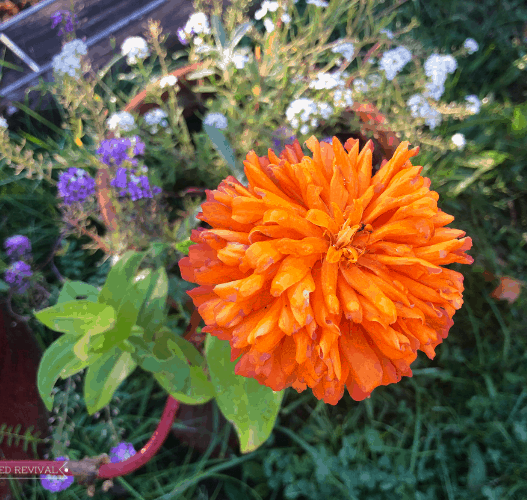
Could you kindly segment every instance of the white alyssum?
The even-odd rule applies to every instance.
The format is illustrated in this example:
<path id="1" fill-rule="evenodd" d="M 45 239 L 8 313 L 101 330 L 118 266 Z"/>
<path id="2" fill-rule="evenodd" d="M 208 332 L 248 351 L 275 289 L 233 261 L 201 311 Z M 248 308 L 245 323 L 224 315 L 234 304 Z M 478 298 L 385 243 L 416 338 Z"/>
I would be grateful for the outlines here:
<path id="1" fill-rule="evenodd" d="M 285 13 L 283 13 L 281 17 L 281 21 L 286 24 L 288 24 L 291 20 L 291 16 L 289 14 Z"/>
<path id="2" fill-rule="evenodd" d="M 331 49 L 331 52 L 340 54 L 349 62 L 353 60 L 354 54 L 354 47 L 353 43 L 349 42 L 342 41 L 335 46 Z"/>
<path id="3" fill-rule="evenodd" d="M 143 60 L 150 55 L 150 51 L 147 44 L 146 40 L 141 37 L 135 36 L 126 38 L 121 46 L 121 54 L 127 57 L 127 65 L 136 65 L 139 59 Z"/>
<path id="4" fill-rule="evenodd" d="M 465 97 L 465 100 L 469 102 L 469 106 L 467 106 L 468 111 L 475 114 L 479 113 L 481 106 L 481 102 L 477 96 L 475 95 L 469 95 Z"/>
<path id="5" fill-rule="evenodd" d="M 52 62 L 53 71 L 58 75 L 62 75 L 67 74 L 72 77 L 77 78 L 80 76 L 81 64 L 81 57 L 87 54 L 88 50 L 87 46 L 81 39 L 77 39 L 65 44 L 62 48 L 61 52 L 53 57 Z"/>
<path id="6" fill-rule="evenodd" d="M 479 47 L 478 43 L 472 38 L 467 38 L 464 43 L 464 48 L 467 49 L 469 54 L 471 54 L 477 51 L 478 51 Z"/>
<path id="7" fill-rule="evenodd" d="M 445 89 L 443 83 L 437 83 L 433 81 L 432 82 L 428 82 L 426 85 L 426 90 L 424 94 L 422 94 L 426 97 L 430 97 L 436 101 L 438 101 L 443 94 Z"/>
<path id="8" fill-rule="evenodd" d="M 221 113 L 216 112 L 214 113 L 209 113 L 205 115 L 203 123 L 206 125 L 222 130 L 226 129 L 228 126 L 228 121 L 226 117 Z"/>
<path id="9" fill-rule="evenodd" d="M 8 124 L 4 117 L 0 116 L 0 127 L 7 128 L 8 128 Z"/>
<path id="10" fill-rule="evenodd" d="M 367 76 L 367 82 L 370 88 L 378 88 L 382 85 L 382 80 L 381 76 L 376 73 Z"/>
<path id="11" fill-rule="evenodd" d="M 168 75 L 163 77 L 162 77 L 159 84 L 161 89 L 162 88 L 172 86 L 177 85 L 176 84 L 178 80 L 174 75 Z"/>
<path id="12" fill-rule="evenodd" d="M 205 13 L 201 12 L 196 12 L 190 16 L 184 28 L 184 32 L 189 35 L 194 34 L 210 34 L 211 32 L 208 19 Z"/>
<path id="13" fill-rule="evenodd" d="M 119 137 L 121 131 L 127 132 L 133 130 L 135 126 L 135 120 L 133 116 L 129 113 L 125 111 L 121 111 L 112 114 L 107 120 L 107 126 L 109 130 L 114 131 L 117 137 Z"/>
<path id="14" fill-rule="evenodd" d="M 246 53 L 241 50 L 239 50 L 234 53 L 232 57 L 232 61 L 237 69 L 243 69 L 245 65 L 245 64 L 249 62 L 250 58 Z"/>
<path id="15" fill-rule="evenodd" d="M 342 78 L 343 74 L 339 72 L 329 73 L 321 72 L 316 75 L 315 80 L 311 81 L 309 85 L 309 88 L 317 90 L 326 89 L 331 89 L 345 86 L 345 79 Z"/>
<path id="16" fill-rule="evenodd" d="M 275 27 L 275 26 L 271 19 L 266 17 L 263 21 L 265 29 L 266 29 L 267 33 L 270 33 L 274 31 Z"/>
<path id="17" fill-rule="evenodd" d="M 423 95 L 419 94 L 413 94 L 407 102 L 407 104 L 410 109 L 411 115 L 415 118 L 425 118 L 425 123 L 433 130 L 436 126 L 440 124 L 442 120 L 441 114 L 435 109 L 431 107 L 426 99 Z"/>
<path id="18" fill-rule="evenodd" d="M 293 129 L 300 129 L 300 132 L 305 135 L 309 130 L 308 124 L 314 128 L 318 126 L 318 116 L 327 119 L 333 114 L 333 108 L 326 103 L 318 103 L 311 99 L 307 98 L 300 98 L 291 102 L 286 110 L 286 118 Z"/>
<path id="19" fill-rule="evenodd" d="M 318 7 L 327 7 L 329 6 L 328 2 L 327 2 L 323 0 L 306 0 L 306 4 L 310 4 L 314 5 Z"/>
<path id="20" fill-rule="evenodd" d="M 17 112 L 18 108 L 14 107 L 16 106 L 9 105 L 7 108 L 6 112 L 8 116 L 10 116 Z"/>
<path id="21" fill-rule="evenodd" d="M 384 71 L 387 79 L 391 81 L 403 68 L 411 59 L 412 57 L 411 51 L 404 47 L 400 47 L 384 52 L 379 64 L 380 69 Z"/>
<path id="22" fill-rule="evenodd" d="M 362 78 L 358 78 L 353 81 L 354 92 L 360 93 L 367 92 L 368 88 L 367 84 L 366 84 L 365 80 L 361 79 Z"/>
<path id="23" fill-rule="evenodd" d="M 457 67 L 457 62 L 453 56 L 449 55 L 432 54 L 425 62 L 424 65 L 425 74 L 436 84 L 445 84 L 447 74 L 453 73 Z"/>
<path id="24" fill-rule="evenodd" d="M 168 122 L 166 119 L 168 116 L 166 112 L 160 108 L 156 108 L 147 112 L 144 116 L 144 120 L 146 124 L 150 126 L 150 132 L 153 134 L 157 133 L 158 129 L 158 124 L 165 128 L 168 126 Z"/>
<path id="25" fill-rule="evenodd" d="M 345 89 L 337 88 L 334 92 L 334 105 L 338 108 L 343 108 L 350 107 L 353 105 L 352 90 L 347 88 Z"/>
<path id="26" fill-rule="evenodd" d="M 279 5 L 280 4 L 276 1 L 272 1 L 264 0 L 261 5 L 259 9 L 255 12 L 254 19 L 258 20 L 262 19 L 268 12 L 274 12 L 278 9 Z"/>
<path id="27" fill-rule="evenodd" d="M 383 34 L 385 34 L 387 38 L 391 40 L 392 39 L 394 38 L 394 35 L 392 31 L 388 29 L 383 29 L 378 33 Z"/>
<path id="28" fill-rule="evenodd" d="M 466 144 L 465 136 L 461 133 L 457 133 L 452 136 L 451 140 L 454 145 L 460 150 L 464 149 L 464 148 Z"/>

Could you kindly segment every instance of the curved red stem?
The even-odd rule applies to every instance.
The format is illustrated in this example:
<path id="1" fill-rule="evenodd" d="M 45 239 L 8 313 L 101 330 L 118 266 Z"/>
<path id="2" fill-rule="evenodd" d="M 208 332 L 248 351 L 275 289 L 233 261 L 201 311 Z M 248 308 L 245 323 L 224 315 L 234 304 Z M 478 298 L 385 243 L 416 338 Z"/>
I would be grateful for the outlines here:
<path id="1" fill-rule="evenodd" d="M 170 430 L 180 403 L 171 396 L 169 396 L 159 423 L 150 440 L 135 455 L 124 461 L 120 462 L 101 465 L 98 471 L 97 477 L 103 479 L 108 479 L 128 474 L 145 465 L 157 452 L 166 438 Z M 5 473 L 10 473 L 14 472 L 16 476 L 19 469 L 24 475 L 37 474 L 43 473 L 43 469 L 47 468 L 56 471 L 69 461 L 35 460 L 0 460 L 0 472 Z M 69 469 L 62 472 L 67 476 L 76 475 Z"/>

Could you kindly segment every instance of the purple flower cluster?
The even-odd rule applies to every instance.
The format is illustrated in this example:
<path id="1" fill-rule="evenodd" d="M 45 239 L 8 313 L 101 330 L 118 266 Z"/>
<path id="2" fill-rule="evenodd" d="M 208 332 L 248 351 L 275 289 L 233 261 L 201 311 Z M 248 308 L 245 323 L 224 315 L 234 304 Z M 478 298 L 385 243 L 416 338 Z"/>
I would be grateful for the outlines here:
<path id="1" fill-rule="evenodd" d="M 125 167 L 119 167 L 117 171 L 115 178 L 109 183 L 114 187 L 119 190 L 119 196 L 125 196 L 129 194 L 132 201 L 136 201 L 143 198 L 151 198 L 156 195 L 161 193 L 162 189 L 157 186 L 150 187 L 147 175 L 137 176 L 135 169 L 130 172 Z"/>
<path id="2" fill-rule="evenodd" d="M 274 131 L 273 136 L 274 136 L 273 141 L 274 148 L 276 152 L 280 152 L 284 149 L 285 145 L 292 145 L 296 137 L 294 136 L 292 131 L 286 127 L 282 126 Z"/>
<path id="3" fill-rule="evenodd" d="M 65 205 L 70 205 L 75 202 L 82 202 L 87 198 L 95 193 L 95 181 L 82 169 L 74 167 L 70 167 L 67 171 L 60 174 L 58 185 L 59 196 L 63 197 Z"/>
<path id="4" fill-rule="evenodd" d="M 111 463 L 115 463 L 124 461 L 135 455 L 136 451 L 131 443 L 122 442 L 115 447 L 111 449 L 109 454 L 111 461 Z"/>
<path id="5" fill-rule="evenodd" d="M 60 36 L 64 33 L 64 29 L 68 33 L 74 31 L 74 26 L 77 22 L 77 17 L 75 13 L 72 17 L 72 14 L 69 10 L 58 10 L 51 16 L 52 24 L 51 28 L 54 29 L 56 26 L 64 21 L 65 22 L 63 31 L 62 26 L 58 33 L 58 36 Z"/>
<path id="6" fill-rule="evenodd" d="M 52 492 L 62 491 L 68 488 L 74 481 L 74 476 L 61 476 L 41 474 L 40 477 L 41 483 L 44 488 Z M 57 457 L 54 461 L 64 461 L 68 459 L 65 457 Z"/>
<path id="7" fill-rule="evenodd" d="M 6 270 L 4 274 L 4 278 L 6 282 L 11 285 L 11 287 L 15 293 L 22 294 L 28 289 L 29 285 L 29 279 L 33 274 L 31 270 L 30 265 L 21 260 L 15 262 L 10 266 Z"/>
<path id="8" fill-rule="evenodd" d="M 96 151 L 99 156 L 101 161 L 106 165 L 111 166 L 112 162 L 117 166 L 119 166 L 125 161 L 129 161 L 133 166 L 137 165 L 137 160 L 132 157 L 136 155 L 143 155 L 145 150 L 145 143 L 140 140 L 139 136 L 135 136 L 133 140 L 129 138 L 115 138 L 101 141 L 101 145 Z M 133 143 L 133 152 L 131 157 L 129 151 L 132 146 Z"/>
<path id="9" fill-rule="evenodd" d="M 13 260 L 25 260 L 30 259 L 32 250 L 30 240 L 26 236 L 20 235 L 16 235 L 6 239 L 4 243 L 4 247 L 6 250 L 7 256 Z"/>

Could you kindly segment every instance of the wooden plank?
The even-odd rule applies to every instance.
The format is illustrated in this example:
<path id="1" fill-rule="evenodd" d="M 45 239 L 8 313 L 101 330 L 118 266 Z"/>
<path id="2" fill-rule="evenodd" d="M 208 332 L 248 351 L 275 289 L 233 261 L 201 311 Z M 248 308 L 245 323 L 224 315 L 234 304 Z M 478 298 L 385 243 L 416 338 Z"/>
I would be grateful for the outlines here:
<path id="1" fill-rule="evenodd" d="M 109 62 L 114 55 L 120 51 L 121 44 L 128 36 L 142 36 L 148 28 L 148 18 L 160 22 L 164 33 L 169 34 L 166 46 L 173 49 L 176 44 L 183 48 L 176 37 L 176 30 L 185 24 L 193 9 L 191 0 L 166 0 L 161 5 L 149 12 L 131 21 L 109 35 L 105 36 L 89 47 L 88 54 L 92 63 L 92 67 L 96 71 Z M 4 31 L 16 44 L 42 67 L 50 65 L 53 55 L 59 53 L 61 48 L 61 40 L 51 28 L 50 15 L 58 9 L 61 2 L 68 3 L 68 0 L 58 0 L 54 4 L 42 9 L 37 14 L 38 22 L 31 16 L 22 20 L 20 25 L 12 26 Z M 80 7 L 76 9 L 79 23 L 77 34 L 86 41 L 101 34 L 120 22 L 135 11 L 149 3 L 142 0 L 122 0 L 109 4 L 104 0 L 76 0 Z M 24 73 L 4 68 L 0 91 L 0 114 L 11 101 L 23 101 L 26 88 L 38 84 L 38 78 L 33 71 L 26 67 Z M 7 88 L 24 77 L 31 80 L 22 87 L 4 96 L 1 90 Z M 8 51 L 5 60 L 21 66 L 25 66 L 20 59 Z M 51 68 L 40 75 L 45 82 L 54 81 Z M 30 106 L 34 106 L 39 93 L 30 90 L 29 97 Z M 42 109 L 48 109 L 51 101 L 49 97 L 42 102 Z M 116 48 L 112 49 L 110 43 L 111 36 L 115 38 Z"/>

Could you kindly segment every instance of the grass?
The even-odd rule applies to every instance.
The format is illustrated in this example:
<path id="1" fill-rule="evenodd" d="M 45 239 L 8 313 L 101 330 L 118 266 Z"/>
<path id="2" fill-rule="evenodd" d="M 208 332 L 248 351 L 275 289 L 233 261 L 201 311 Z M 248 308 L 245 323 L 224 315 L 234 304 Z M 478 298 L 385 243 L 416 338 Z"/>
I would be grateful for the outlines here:
<path id="1" fill-rule="evenodd" d="M 117 480 L 109 495 L 148 499 L 313 499 L 320 498 L 377 500 L 398 498 L 425 500 L 470 498 L 474 500 L 522 499 L 527 497 L 527 338 L 524 333 L 525 290 L 513 304 L 490 297 L 499 279 L 486 280 L 484 271 L 525 281 L 527 256 L 527 154 L 524 130 L 514 131 L 515 112 L 526 98 L 525 73 L 512 64 L 527 52 L 526 43 L 521 41 L 527 20 L 527 10 L 522 2 L 408 0 L 398 9 L 394 24 L 416 17 L 421 25 L 412 33 L 424 45 L 446 52 L 469 36 L 477 40 L 481 48 L 460 71 L 456 85 L 446 90 L 454 100 L 471 93 L 490 100 L 480 113 L 460 123 L 442 123 L 440 132 L 447 142 L 454 132 L 466 134 L 468 154 L 450 153 L 440 156 L 421 153 L 418 157 L 440 198 L 440 208 L 456 216 L 455 225 L 473 238 L 473 266 L 450 266 L 465 275 L 464 307 L 457 312 L 447 341 L 439 346 L 434 361 L 421 354 L 412 366 L 414 377 L 376 390 L 364 402 L 355 402 L 346 394 L 335 408 L 317 401 L 312 394 L 288 390 L 273 435 L 258 451 L 242 457 L 228 450 L 228 427 L 218 428 L 215 436 L 226 452 L 219 460 L 210 457 L 213 444 L 203 456 L 170 437 L 156 457 L 139 471 Z M 97 419 L 87 416 L 79 386 L 60 385 L 57 414 L 67 413 L 66 435 L 60 436 L 79 457 L 106 452 L 122 438 L 138 448 L 152 435 L 167 396 L 146 374 L 138 371 L 121 386 L 111 406 Z M 0 223 L 1 237 L 20 232 L 32 237 L 37 261 L 43 261 L 59 235 L 54 197 L 37 182 L 10 177 L 4 168 L 0 170 L 0 212 L 11 215 Z M 71 240 L 57 259 L 59 271 L 70 278 L 102 282 L 105 270 L 97 267 L 101 254 L 90 255 L 79 247 L 84 241 Z M 45 142 L 48 133 L 58 143 L 61 135 L 26 115 L 26 133 Z M 17 494 L 17 498 L 54 498 L 36 481 Z M 131 83 L 108 79 L 107 84 L 122 100 L 132 88 Z M 77 484 L 60 494 L 60 498 L 82 498 L 84 490 Z M 35 325 L 37 338 L 46 346 L 53 341 L 53 334 Z"/>

